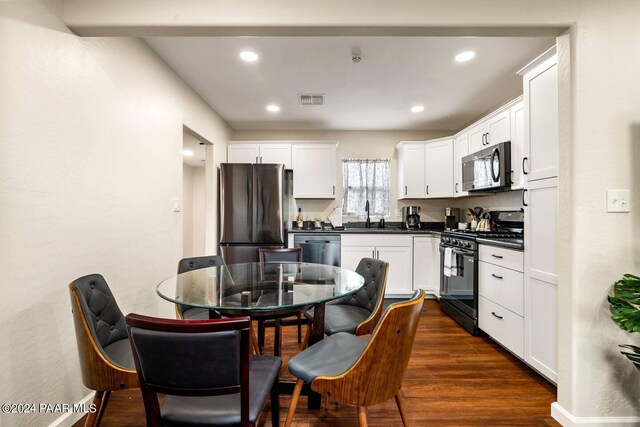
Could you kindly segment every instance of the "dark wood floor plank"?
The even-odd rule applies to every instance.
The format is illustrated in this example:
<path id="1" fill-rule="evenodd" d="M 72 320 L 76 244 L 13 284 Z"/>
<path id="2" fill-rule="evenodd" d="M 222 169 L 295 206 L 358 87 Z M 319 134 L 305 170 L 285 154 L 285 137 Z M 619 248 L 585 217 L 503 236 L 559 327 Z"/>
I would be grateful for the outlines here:
<path id="1" fill-rule="evenodd" d="M 487 337 L 472 337 L 449 318 L 441 313 L 436 302 L 430 299 L 425 305 L 407 374 L 403 386 L 407 416 L 411 426 L 559 426 L 550 416 L 550 404 L 556 400 L 556 388 Z M 356 407 L 328 404 L 323 409 L 311 411 L 306 408 L 306 397 L 301 396 L 292 426 L 299 427 L 358 427 L 358 416 Z M 139 390 L 113 392 L 101 426 L 137 427 L 145 425 L 144 408 Z M 395 402 L 394 399 L 366 410 L 370 427 L 383 427 L 403 426 Z M 283 335 L 283 364 L 282 377 L 293 379 L 286 368 L 287 360 L 299 351 L 295 327 L 285 327 Z M 281 420 L 284 422 L 290 399 L 287 395 L 281 398 Z M 260 425 L 271 426 L 271 418 L 267 407 L 260 420 Z M 265 352 L 273 351 L 272 330 L 268 330 Z M 84 418 L 75 425 L 83 426 Z"/>

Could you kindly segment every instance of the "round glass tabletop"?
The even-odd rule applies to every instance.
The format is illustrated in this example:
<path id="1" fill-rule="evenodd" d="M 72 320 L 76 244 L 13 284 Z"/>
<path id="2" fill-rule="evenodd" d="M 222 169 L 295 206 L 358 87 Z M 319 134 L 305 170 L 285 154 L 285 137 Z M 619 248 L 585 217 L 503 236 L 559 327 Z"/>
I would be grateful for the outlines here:
<path id="1" fill-rule="evenodd" d="M 306 263 L 257 263 L 232 264 L 195 270 L 175 275 L 164 280 L 156 287 L 159 296 L 173 303 L 225 312 L 237 312 L 256 316 L 292 312 L 320 303 L 337 299 L 355 292 L 364 284 L 364 278 L 356 272 L 335 266 Z"/>

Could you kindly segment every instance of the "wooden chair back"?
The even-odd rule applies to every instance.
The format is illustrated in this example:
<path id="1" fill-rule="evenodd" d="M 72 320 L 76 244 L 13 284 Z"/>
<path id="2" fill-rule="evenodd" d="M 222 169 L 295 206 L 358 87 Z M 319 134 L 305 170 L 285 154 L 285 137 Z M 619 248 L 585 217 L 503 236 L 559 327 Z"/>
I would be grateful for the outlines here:
<path id="1" fill-rule="evenodd" d="M 318 377 L 311 384 L 312 389 L 327 396 L 330 401 L 359 406 L 369 406 L 384 402 L 397 394 L 401 386 L 408 364 L 416 333 L 425 294 L 423 290 L 416 292 L 410 300 L 392 304 L 384 313 L 381 320 L 375 328 L 367 346 L 361 356 L 349 370 L 336 377 Z"/>
<path id="2" fill-rule="evenodd" d="M 210 255 L 212 256 L 207 256 L 184 258 L 179 261 L 177 272 L 179 274 L 200 269 L 225 265 L 224 259 L 218 255 Z M 176 303 L 175 307 L 177 319 L 183 319 L 185 311 L 192 307 Z M 205 308 L 200 310 L 206 310 Z"/>
<path id="3" fill-rule="evenodd" d="M 91 316 L 81 302 L 81 297 L 78 293 L 78 281 L 86 279 L 91 281 L 93 277 L 104 280 L 101 275 L 96 274 L 80 278 L 69 284 L 69 290 L 77 345 L 83 383 L 87 388 L 98 391 L 111 391 L 139 387 L 137 374 L 135 370 L 124 369 L 112 362 L 104 352 L 102 346 L 88 324 L 94 320 L 86 318 Z"/>

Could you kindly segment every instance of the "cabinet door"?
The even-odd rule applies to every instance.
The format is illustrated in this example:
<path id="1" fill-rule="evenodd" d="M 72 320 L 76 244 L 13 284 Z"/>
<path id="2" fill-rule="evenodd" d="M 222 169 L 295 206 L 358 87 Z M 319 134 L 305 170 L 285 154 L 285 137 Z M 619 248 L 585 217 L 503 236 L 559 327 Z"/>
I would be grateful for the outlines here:
<path id="1" fill-rule="evenodd" d="M 468 132 L 462 134 L 457 136 L 454 141 L 454 163 L 453 167 L 454 171 L 454 197 L 468 196 L 468 192 L 462 190 L 462 158 L 469 153 Z"/>
<path id="2" fill-rule="evenodd" d="M 291 144 L 260 144 L 260 163 L 284 164 L 286 169 L 291 169 Z"/>
<path id="3" fill-rule="evenodd" d="M 294 172 L 293 187 L 294 198 L 325 198 L 334 199 L 336 192 L 336 144 L 294 144 L 292 147 L 292 164 Z"/>
<path id="4" fill-rule="evenodd" d="M 401 184 L 399 190 L 399 198 L 425 198 L 425 144 L 408 144 L 402 146 L 402 164 L 398 167 L 401 171 Z"/>
<path id="5" fill-rule="evenodd" d="M 511 189 L 520 189 L 524 188 L 523 160 L 524 154 L 524 103 L 521 102 L 510 108 L 511 120 L 511 158 L 512 182 Z"/>
<path id="6" fill-rule="evenodd" d="M 557 221 L 557 178 L 528 182 L 525 212 L 525 273 L 525 361 L 554 382 L 557 381 Z"/>
<path id="7" fill-rule="evenodd" d="M 426 197 L 429 198 L 453 197 L 453 140 L 449 139 L 443 141 L 425 144 L 425 170 L 426 178 L 425 187 Z"/>
<path id="8" fill-rule="evenodd" d="M 375 258 L 375 250 L 373 247 L 359 246 L 347 246 L 341 245 L 341 267 L 350 270 L 355 271 L 358 265 L 362 258 Z"/>
<path id="9" fill-rule="evenodd" d="M 486 120 L 486 127 L 487 135 L 485 139 L 485 148 L 499 143 L 509 141 L 511 137 L 510 114 L 510 110 L 506 110 L 501 112 L 490 117 Z"/>
<path id="10" fill-rule="evenodd" d="M 528 73 L 523 77 L 524 87 L 525 115 L 525 142 L 527 162 L 528 181 L 557 177 L 558 113 L 558 92 L 556 59 L 553 57 Z"/>
<path id="11" fill-rule="evenodd" d="M 227 149 L 228 153 L 227 163 L 259 163 L 259 144 L 237 144 L 233 145 L 229 144 Z"/>
<path id="12" fill-rule="evenodd" d="M 376 247 L 376 257 L 389 263 L 389 270 L 387 280 L 386 295 L 410 295 L 412 292 L 412 282 L 411 278 L 412 272 L 412 267 L 411 246 L 407 247 Z"/>
<path id="13" fill-rule="evenodd" d="M 413 290 L 423 289 L 429 294 L 439 296 L 440 280 L 440 267 L 439 238 L 434 236 L 421 236 L 413 238 Z"/>
<path id="14" fill-rule="evenodd" d="M 474 153 L 481 150 L 485 147 L 485 143 L 486 123 L 482 122 L 472 128 L 468 131 L 469 149 L 469 154 Z"/>

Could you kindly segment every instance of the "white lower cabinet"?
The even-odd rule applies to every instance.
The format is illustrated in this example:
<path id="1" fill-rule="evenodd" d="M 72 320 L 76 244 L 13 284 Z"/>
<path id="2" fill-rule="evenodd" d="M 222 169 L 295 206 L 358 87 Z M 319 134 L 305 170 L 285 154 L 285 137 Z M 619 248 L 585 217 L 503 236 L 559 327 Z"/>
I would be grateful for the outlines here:
<path id="1" fill-rule="evenodd" d="M 525 342 L 524 295 L 523 252 L 514 250 L 484 245 L 479 245 L 479 259 L 478 274 L 479 296 L 478 319 L 479 327 L 496 341 L 519 357 L 525 359 Z"/>
<path id="2" fill-rule="evenodd" d="M 440 279 L 440 254 L 439 249 L 440 237 L 433 235 L 426 236 L 415 236 L 413 239 L 413 290 L 421 289 L 425 290 L 428 294 L 439 297 Z"/>
<path id="3" fill-rule="evenodd" d="M 385 235 L 365 234 L 353 235 L 343 234 L 341 240 L 341 266 L 354 271 L 361 259 L 368 257 L 383 260 L 389 263 L 389 268 L 385 296 L 408 296 L 413 292 L 412 279 L 412 237 L 404 235 Z"/>
<path id="4" fill-rule="evenodd" d="M 479 324 L 480 328 L 495 340 L 520 358 L 524 358 L 524 318 L 514 313 L 500 305 L 479 295 Z"/>

